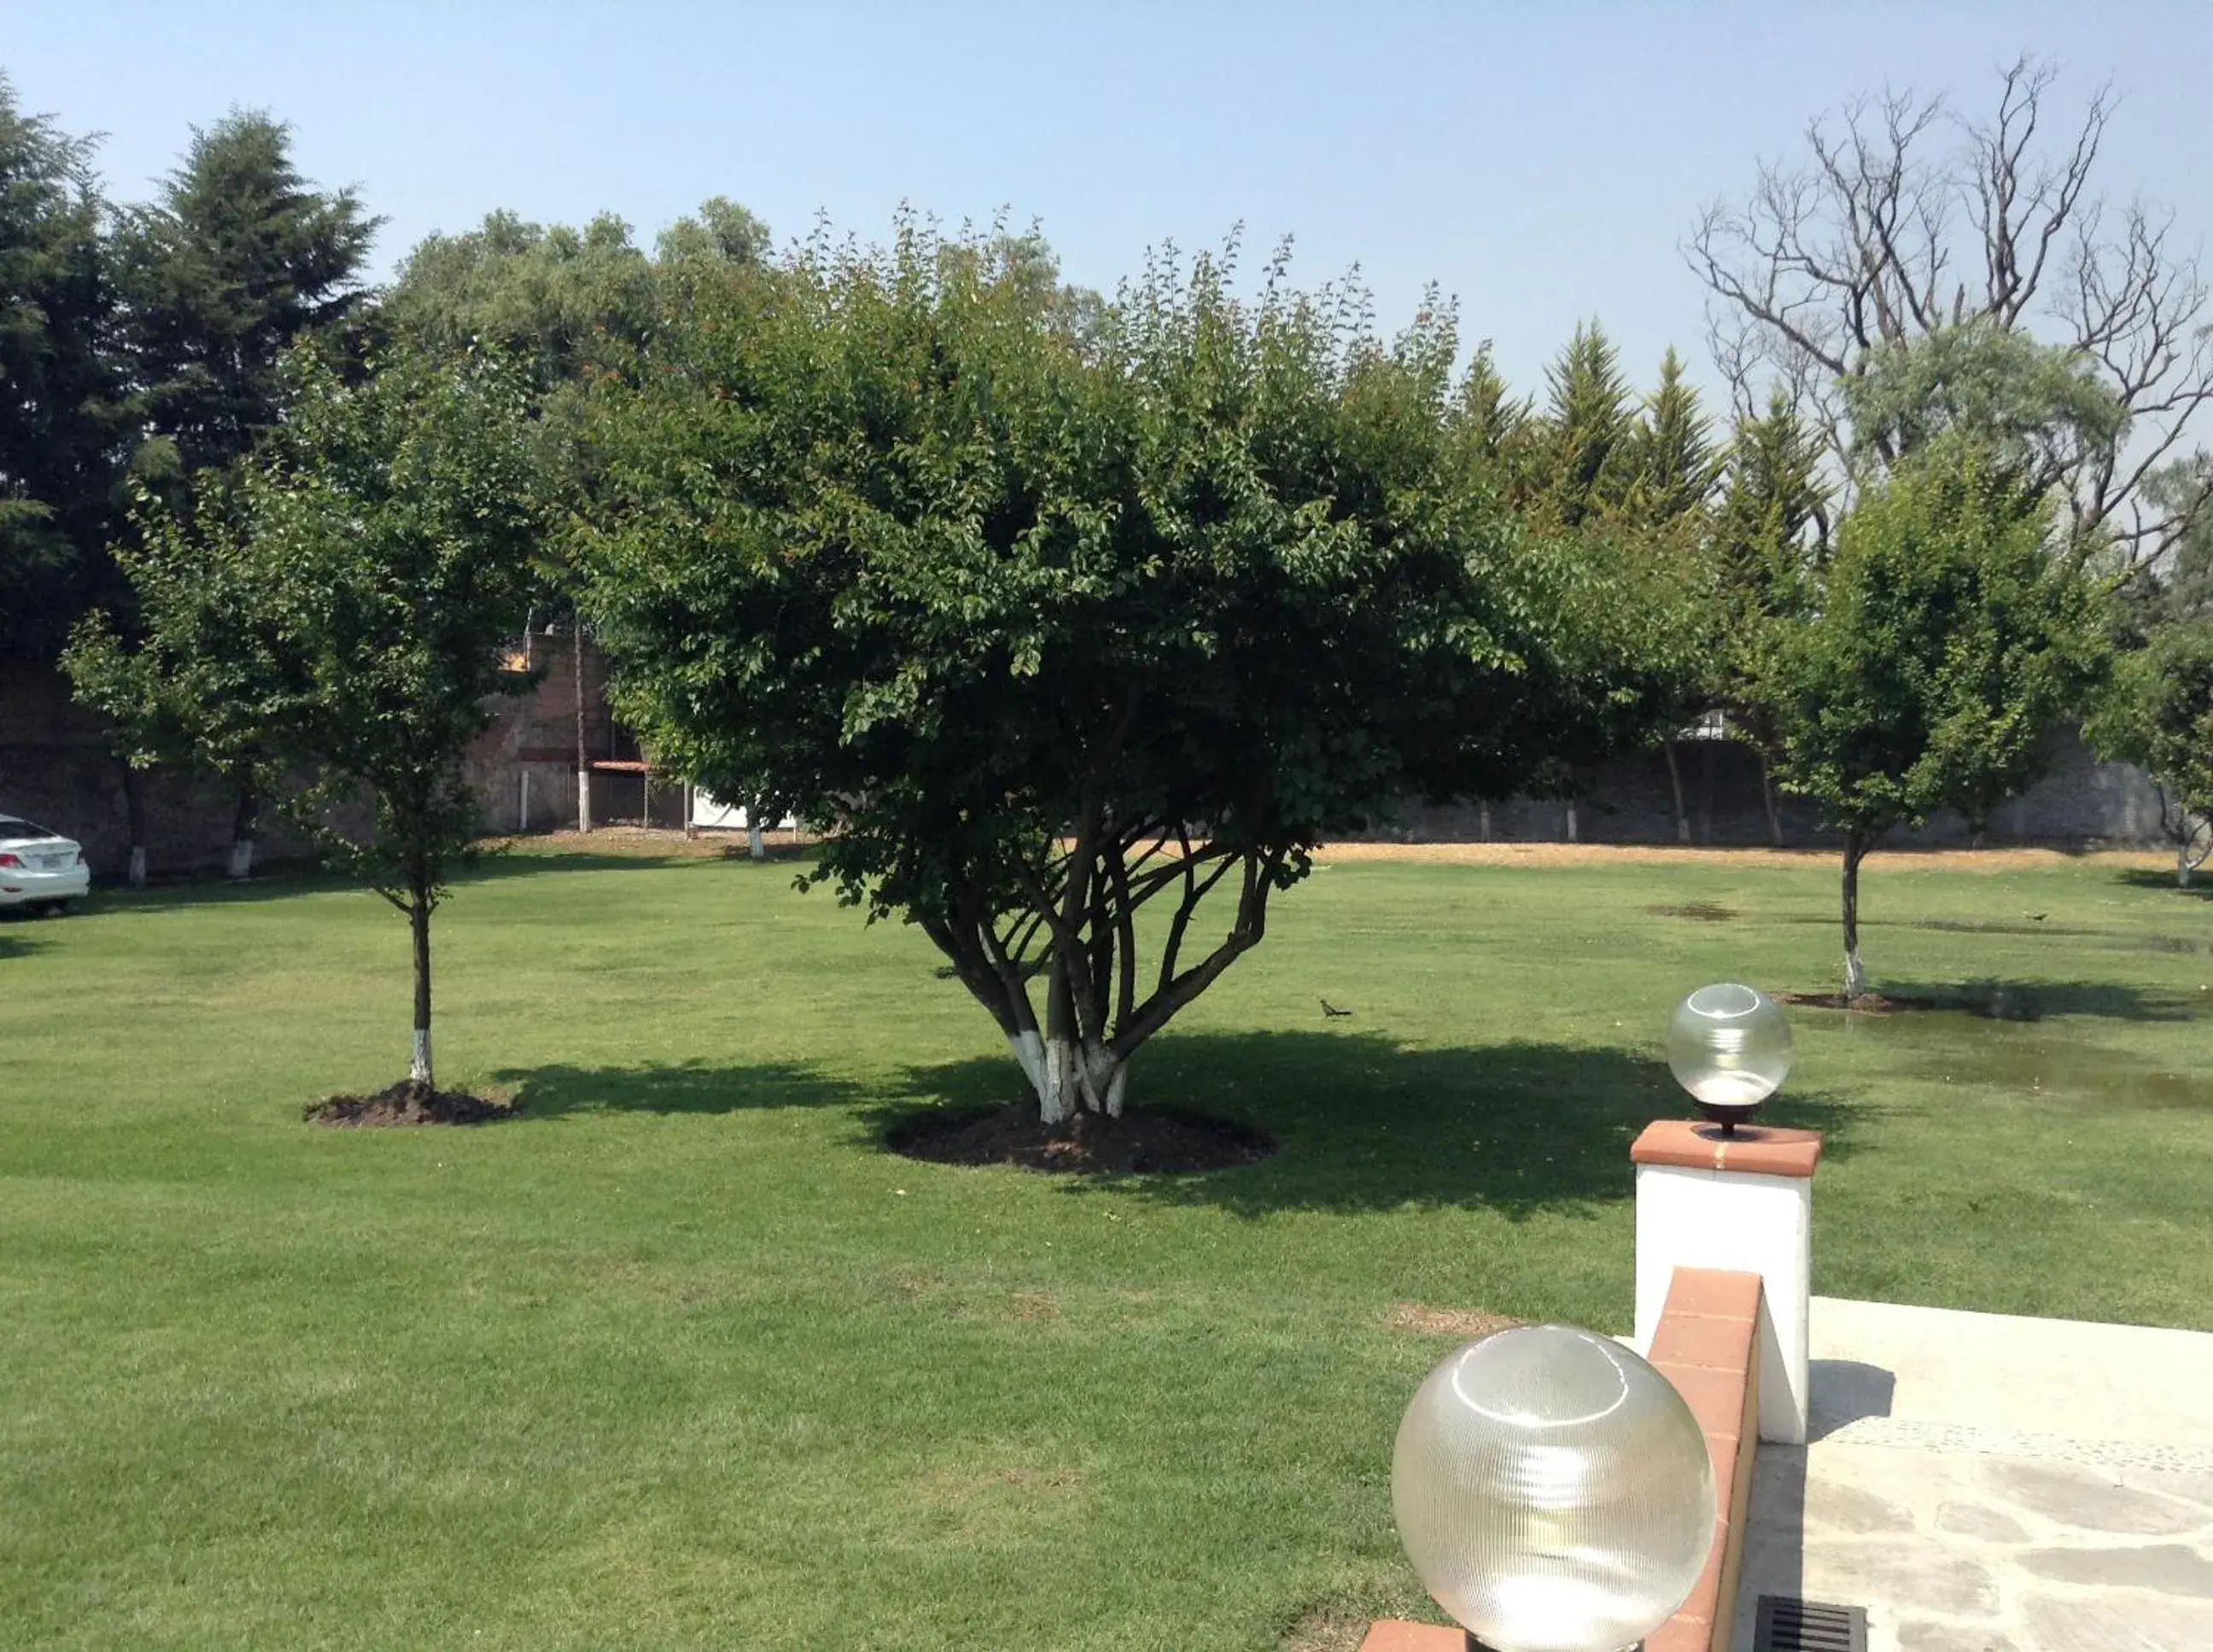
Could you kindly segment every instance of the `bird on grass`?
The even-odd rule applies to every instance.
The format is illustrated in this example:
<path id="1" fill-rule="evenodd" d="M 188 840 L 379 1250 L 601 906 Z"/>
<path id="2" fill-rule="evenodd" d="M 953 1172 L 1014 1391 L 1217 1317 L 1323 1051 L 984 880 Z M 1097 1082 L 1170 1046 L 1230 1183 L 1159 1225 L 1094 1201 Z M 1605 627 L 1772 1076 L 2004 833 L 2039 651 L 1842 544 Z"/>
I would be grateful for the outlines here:
<path id="1" fill-rule="evenodd" d="M 1338 1007 L 1332 1004 L 1326 998 L 1320 998 L 1320 1002 L 1326 1018 L 1332 1018 L 1350 1016 L 1354 1012 L 1350 1009 Z"/>

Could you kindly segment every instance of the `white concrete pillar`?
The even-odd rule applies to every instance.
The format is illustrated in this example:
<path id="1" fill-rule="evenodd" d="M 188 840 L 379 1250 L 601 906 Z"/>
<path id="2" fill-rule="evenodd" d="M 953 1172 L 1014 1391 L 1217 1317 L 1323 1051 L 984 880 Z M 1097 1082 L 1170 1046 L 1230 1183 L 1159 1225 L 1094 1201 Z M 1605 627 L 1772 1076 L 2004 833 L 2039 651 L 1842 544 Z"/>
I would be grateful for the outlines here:
<path id="1" fill-rule="evenodd" d="M 1797 1444 L 1806 1440 L 1808 1402 L 1808 1326 L 1812 1179 L 1822 1149 L 1819 1132 L 1747 1125 L 1725 1137 L 1716 1125 L 1672 1120 L 1650 1125 L 1631 1148 L 1636 1170 L 1636 1344 L 1649 1350 L 1677 1267 L 1721 1269 L 1759 1274 L 1762 1280 L 1759 1432 L 1762 1441 Z"/>

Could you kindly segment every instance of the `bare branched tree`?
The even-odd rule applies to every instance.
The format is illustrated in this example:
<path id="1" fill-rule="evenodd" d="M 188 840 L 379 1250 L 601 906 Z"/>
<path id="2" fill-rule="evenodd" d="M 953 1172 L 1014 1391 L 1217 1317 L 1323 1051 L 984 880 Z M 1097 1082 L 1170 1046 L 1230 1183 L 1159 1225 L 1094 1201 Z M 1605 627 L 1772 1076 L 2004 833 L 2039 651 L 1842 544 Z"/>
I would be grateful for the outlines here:
<path id="1" fill-rule="evenodd" d="M 2127 574 L 2157 567 L 2213 502 L 2213 466 L 2184 466 L 2196 414 L 2213 396 L 2213 338 L 2208 338 L 2208 289 L 2195 251 L 2177 246 L 2172 214 L 2100 198 L 2090 186 L 2116 99 L 2101 86 L 2064 131 L 2054 131 L 2054 65 L 2025 56 L 2002 71 L 1995 115 L 1981 121 L 1956 112 L 1944 98 L 1890 91 L 1815 119 L 1807 131 L 1809 159 L 1795 166 L 1764 163 L 1746 201 L 1710 206 L 1683 250 L 1708 289 L 1711 347 L 1743 412 L 1756 411 L 1777 381 L 1821 427 L 1842 467 L 1856 449 L 1844 387 L 1873 353 L 1971 322 L 2018 332 L 2079 353 L 2125 415 L 2110 438 L 2087 445 L 2066 477 L 2076 543 L 2110 542 Z M 2190 488 L 2146 489 L 2146 479 L 2162 469 L 2196 476 Z"/>

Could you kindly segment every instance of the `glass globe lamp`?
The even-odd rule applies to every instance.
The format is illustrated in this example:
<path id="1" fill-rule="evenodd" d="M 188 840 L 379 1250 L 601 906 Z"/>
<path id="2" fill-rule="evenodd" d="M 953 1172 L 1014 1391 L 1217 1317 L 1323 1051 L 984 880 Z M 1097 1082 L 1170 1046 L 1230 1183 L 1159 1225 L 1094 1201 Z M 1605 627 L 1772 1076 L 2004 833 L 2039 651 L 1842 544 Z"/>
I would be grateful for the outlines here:
<path id="1" fill-rule="evenodd" d="M 1668 1033 L 1667 1058 L 1673 1076 L 1706 1117 L 1720 1124 L 1724 1133 L 1734 1133 L 1780 1085 L 1792 1064 L 1792 1039 L 1788 1021 L 1778 1004 L 1754 989 L 1735 982 L 1704 986 L 1688 996 L 1676 1009 Z"/>
<path id="2" fill-rule="evenodd" d="M 1611 1339 L 1567 1326 L 1548 1325 L 1505 1329 L 1460 1347 L 1432 1370 L 1408 1405 L 1397 1436 L 1393 1469 L 1393 1511 L 1408 1557 L 1433 1598 L 1488 1652 L 1623 1652 L 1667 1620 L 1696 1587 L 1713 1542 L 1716 1495 L 1707 1445 L 1692 1411 L 1674 1387 L 1637 1355 Z"/>

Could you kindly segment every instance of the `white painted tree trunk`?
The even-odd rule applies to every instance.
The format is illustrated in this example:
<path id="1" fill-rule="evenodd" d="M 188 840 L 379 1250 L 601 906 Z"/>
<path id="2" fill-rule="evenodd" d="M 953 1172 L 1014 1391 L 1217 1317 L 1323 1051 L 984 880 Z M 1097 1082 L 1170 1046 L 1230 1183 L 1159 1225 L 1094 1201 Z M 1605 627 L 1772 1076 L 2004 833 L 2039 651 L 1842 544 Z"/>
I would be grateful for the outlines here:
<path id="1" fill-rule="evenodd" d="M 1101 1045 L 1083 1045 L 1066 1039 L 1045 1040 L 1035 1033 L 1026 1033 L 1008 1041 L 1039 1102 L 1041 1122 L 1049 1126 L 1064 1124 L 1079 1111 L 1090 1111 L 1114 1119 L 1123 1116 L 1128 1065 Z"/>
<path id="2" fill-rule="evenodd" d="M 129 886 L 135 888 L 143 888 L 147 881 L 147 854 L 144 845 L 133 845 L 130 850 L 128 862 L 127 880 Z"/>
<path id="3" fill-rule="evenodd" d="M 256 841 L 250 837 L 240 838 L 233 844 L 229 851 L 227 870 L 228 878 L 235 881 L 243 881 L 251 878 L 256 851 Z"/>
<path id="4" fill-rule="evenodd" d="M 1565 815 L 1566 841 L 1571 844 L 1579 842 L 1579 821 L 1577 807 L 1576 802 L 1570 801 L 1567 803 Z"/>
<path id="5" fill-rule="evenodd" d="M 427 1086 L 432 1082 L 431 1033 L 428 1027 L 417 1027 L 413 1033 L 411 1082 Z"/>
<path id="6" fill-rule="evenodd" d="M 1848 1000 L 1856 1000 L 1867 992 L 1867 976 L 1858 949 L 1856 945 L 1847 951 L 1845 957 L 1845 996 Z"/>
<path id="7" fill-rule="evenodd" d="M 2177 846 L 2177 867 L 2178 887 L 2186 890 L 2191 887 L 2192 869 L 2190 858 L 2190 844 L 2186 838 Z"/>
<path id="8" fill-rule="evenodd" d="M 1493 826 L 1491 805 L 1486 800 L 1478 804 L 1478 829 L 1480 841 L 1487 843 L 1493 839 Z"/>
<path id="9" fill-rule="evenodd" d="M 749 813 L 748 838 L 751 859 L 764 860 L 768 857 L 764 830 L 754 814 Z"/>
<path id="10" fill-rule="evenodd" d="M 590 806 L 590 781 L 588 770 L 580 768 L 577 777 L 578 801 L 577 808 L 578 832 L 588 834 L 593 829 Z"/>

